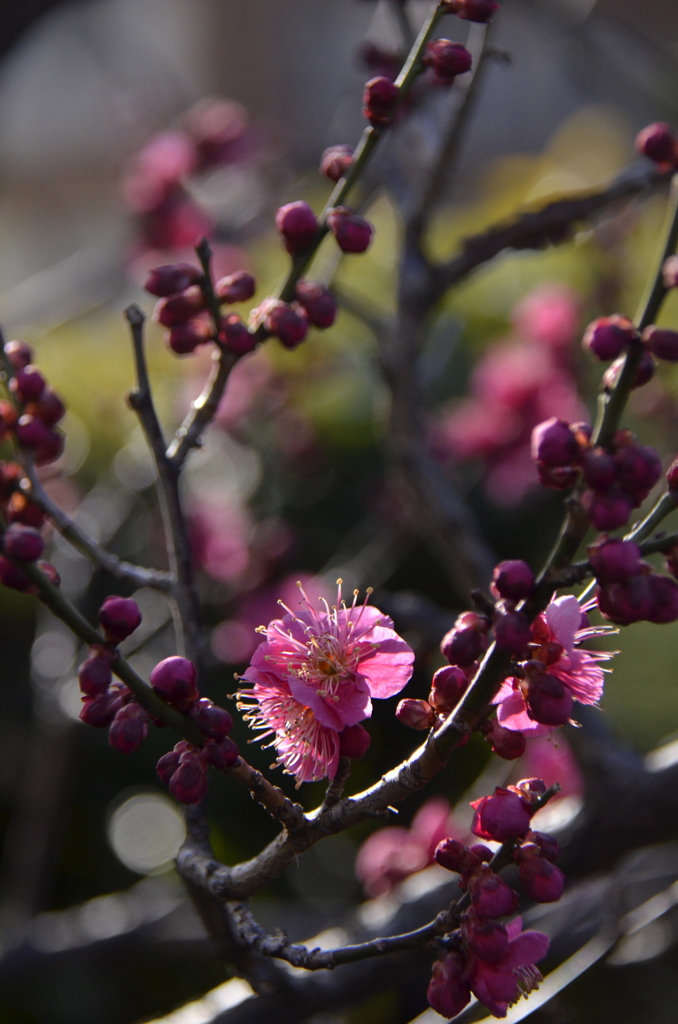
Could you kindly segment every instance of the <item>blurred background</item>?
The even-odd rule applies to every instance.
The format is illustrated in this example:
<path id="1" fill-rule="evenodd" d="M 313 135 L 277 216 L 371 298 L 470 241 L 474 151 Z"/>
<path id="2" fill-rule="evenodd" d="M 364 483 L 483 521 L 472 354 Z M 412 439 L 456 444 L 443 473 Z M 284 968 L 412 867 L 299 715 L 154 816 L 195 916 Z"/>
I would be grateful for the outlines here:
<path id="1" fill-rule="evenodd" d="M 122 310 L 132 301 L 153 310 L 141 287 L 148 267 L 187 258 L 198 235 L 212 238 L 218 276 L 244 266 L 257 275 L 259 301 L 275 287 L 287 263 L 271 225 L 277 206 L 302 197 L 319 210 L 329 191 L 316 166 L 324 147 L 358 140 L 363 81 L 386 68 L 402 45 L 390 3 L 364 0 L 191 0 L 34 0 L 0 12 L 0 320 L 7 335 L 35 345 L 37 363 L 68 404 L 66 454 L 48 473 L 50 494 L 120 557 L 164 567 L 152 465 L 124 397 L 134 380 Z M 259 638 L 254 632 L 304 580 L 310 594 L 331 596 L 338 574 L 351 586 L 375 586 L 373 602 L 389 613 L 417 653 L 417 669 L 406 695 L 425 698 L 439 639 L 468 600 L 407 521 L 385 454 L 388 402 L 368 313 L 388 316 L 394 308 L 400 195 L 436 132 L 435 103 L 420 95 L 412 113 L 415 134 L 389 139 L 363 199 L 377 238 L 367 257 L 348 257 L 336 273 L 345 308 L 336 325 L 290 354 L 271 342 L 237 365 L 206 447 L 192 458 L 184 483 L 212 657 L 209 695 L 225 705 Z M 0 723 L 0 1024 L 122 1024 L 155 1019 L 227 980 L 170 867 L 183 834 L 183 820 L 153 771 L 168 742 L 157 730 L 138 753 L 124 758 L 78 721 L 77 665 L 85 656 L 71 636 L 30 599 L 1 590 L 4 708 Z M 550 547 L 561 514 L 560 498 L 534 488 L 527 449 L 532 424 L 549 415 L 591 418 L 598 376 L 580 355 L 579 336 L 591 317 L 617 311 L 632 316 L 654 261 L 666 195 L 655 194 L 611 210 L 554 249 L 505 254 L 448 294 L 421 358 L 432 455 L 471 505 L 492 558 L 520 557 L 537 566 Z M 464 238 L 526 207 L 606 183 L 632 161 L 635 132 L 651 120 L 678 123 L 678 7 L 669 0 L 506 0 L 493 32 L 497 50 L 427 241 L 432 253 L 448 257 Z M 428 861 L 430 838 L 487 761 L 489 749 L 477 735 L 435 788 L 435 802 L 411 833 L 427 836 L 409 867 L 364 859 L 359 881 L 353 862 L 372 825 L 322 844 L 259 898 L 258 914 L 302 939 L 336 920 L 363 892 L 375 896 L 397 880 Z M 605 726 L 643 756 L 678 727 L 678 627 L 639 624 L 626 631 L 604 699 Z M 662 940 L 596 972 L 534 1020 L 597 1022 L 604 993 L 607 1019 L 634 1021 L 643 1010 L 642 979 L 652 972 L 654 1022 L 674 1021 L 676 952 L 670 927 Z M 220 777 L 213 780 L 207 803 L 218 855 L 227 862 L 253 855 L 276 831 L 245 794 Z M 148 325 L 148 348 L 158 407 L 168 430 L 179 422 L 209 369 L 209 353 L 178 360 L 165 347 L 159 327 Z M 630 424 L 670 462 L 678 446 L 678 376 L 667 367 L 633 402 Z M 106 594 L 122 591 L 55 535 L 51 552 L 67 594 L 92 619 Z M 371 722 L 372 748 L 354 770 L 350 785 L 358 790 L 413 749 L 413 737 L 386 708 Z M 175 650 L 166 601 L 156 593 L 141 591 L 144 623 L 130 656 L 142 674 Z M 425 1007 L 420 998 L 361 1005 L 331 1020 L 408 1021 Z M 566 773 L 574 808 L 583 785 L 571 760 L 541 770 Z M 313 784 L 298 795 L 311 808 L 323 790 Z M 429 4 L 412 0 L 407 7 L 416 26 Z M 661 321 L 676 327 L 678 301 L 671 299 Z M 400 814 L 405 828 L 422 808 L 414 802 Z M 271 757 L 254 746 L 249 760 L 264 768 Z M 457 22 L 444 28 L 464 43 L 468 27 Z M 333 256 L 321 252 L 321 274 L 334 272 Z"/>

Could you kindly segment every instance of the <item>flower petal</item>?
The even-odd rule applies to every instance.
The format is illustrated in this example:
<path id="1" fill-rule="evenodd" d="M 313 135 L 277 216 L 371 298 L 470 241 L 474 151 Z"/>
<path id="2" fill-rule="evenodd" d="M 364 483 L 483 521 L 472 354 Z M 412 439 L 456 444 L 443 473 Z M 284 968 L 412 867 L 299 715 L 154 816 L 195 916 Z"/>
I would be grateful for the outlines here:
<path id="1" fill-rule="evenodd" d="M 570 595 L 555 599 L 547 607 L 544 614 L 548 624 L 558 642 L 564 647 L 570 656 L 574 650 L 575 636 L 581 623 L 582 612 L 576 597 Z"/>

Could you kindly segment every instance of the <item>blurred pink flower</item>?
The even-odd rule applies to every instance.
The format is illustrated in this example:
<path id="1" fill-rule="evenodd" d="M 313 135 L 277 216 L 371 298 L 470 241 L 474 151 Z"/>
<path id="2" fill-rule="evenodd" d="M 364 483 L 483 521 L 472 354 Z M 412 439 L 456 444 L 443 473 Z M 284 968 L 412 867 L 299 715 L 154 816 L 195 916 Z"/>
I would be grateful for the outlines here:
<path id="1" fill-rule="evenodd" d="M 530 458 L 530 438 L 533 427 L 543 419 L 557 414 L 572 423 L 585 418 L 586 411 L 578 396 L 570 355 L 578 320 L 578 306 L 575 294 L 559 286 L 549 286 L 535 290 L 514 311 L 516 334 L 492 345 L 477 363 L 470 382 L 470 395 L 443 412 L 432 427 L 431 446 L 439 458 L 456 463 L 472 459 L 483 459 L 485 471 L 484 482 L 489 495 L 498 503 L 509 505 L 519 502 L 536 478 Z"/>
<path id="2" fill-rule="evenodd" d="M 313 607 L 300 584 L 301 608 L 295 612 L 288 608 L 284 617 L 271 622 L 265 630 L 266 639 L 257 649 L 242 679 L 254 686 L 240 691 L 241 707 L 247 710 L 246 718 L 254 729 L 263 730 L 262 739 L 272 735 L 280 764 L 300 782 L 335 776 L 337 767 L 341 732 L 370 716 L 372 712 L 371 698 L 388 698 L 399 692 L 411 676 L 414 655 L 410 647 L 393 631 L 393 622 L 376 608 L 365 603 L 357 605 L 357 591 L 349 608 L 342 601 L 340 583 L 336 605 L 331 610 L 327 603 L 319 610 Z"/>
<path id="3" fill-rule="evenodd" d="M 250 558 L 249 547 L 250 524 L 244 508 L 221 497 L 202 497 L 191 504 L 188 516 L 190 536 L 194 557 L 198 565 L 211 577 L 221 582 L 232 583 L 242 576 L 248 566 Z"/>
<path id="4" fill-rule="evenodd" d="M 434 797 L 425 802 L 414 817 L 410 829 L 400 826 L 387 826 L 372 833 L 363 843 L 358 852 L 355 864 L 356 875 L 362 884 L 366 895 L 372 898 L 388 893 L 402 880 L 433 863 L 436 846 L 446 838 L 451 837 L 465 838 L 466 830 L 460 830 L 454 821 L 450 804 L 442 797 Z"/>

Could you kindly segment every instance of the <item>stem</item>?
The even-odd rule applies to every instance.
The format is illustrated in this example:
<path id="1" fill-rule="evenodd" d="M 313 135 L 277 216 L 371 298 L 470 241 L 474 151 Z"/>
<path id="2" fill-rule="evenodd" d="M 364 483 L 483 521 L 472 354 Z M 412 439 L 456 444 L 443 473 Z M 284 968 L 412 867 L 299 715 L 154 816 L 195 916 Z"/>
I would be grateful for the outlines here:
<path id="1" fill-rule="evenodd" d="M 644 349 L 640 341 L 632 344 L 628 351 L 620 375 L 611 391 L 602 393 L 599 399 L 598 419 L 592 439 L 592 445 L 606 447 L 610 445 L 617 429 L 635 379 L 637 369 Z M 665 241 L 653 279 L 636 315 L 638 330 L 642 332 L 648 325 L 654 322 L 667 292 L 662 275 L 662 266 L 667 257 L 675 252 L 678 241 L 678 174 L 672 180 L 665 229 Z"/>
<path id="2" fill-rule="evenodd" d="M 192 556 L 186 521 L 181 502 L 179 487 L 180 468 L 167 456 L 165 443 L 153 403 L 146 364 L 143 339 L 144 315 L 135 305 L 125 311 L 132 333 L 138 386 L 129 394 L 129 402 L 137 415 L 152 452 L 158 473 L 157 487 L 164 527 L 170 570 L 175 580 L 173 591 L 174 616 L 180 646 L 185 646 L 187 656 L 196 664 L 199 682 L 204 678 L 203 664 L 204 642 L 200 604 L 193 576 Z"/>

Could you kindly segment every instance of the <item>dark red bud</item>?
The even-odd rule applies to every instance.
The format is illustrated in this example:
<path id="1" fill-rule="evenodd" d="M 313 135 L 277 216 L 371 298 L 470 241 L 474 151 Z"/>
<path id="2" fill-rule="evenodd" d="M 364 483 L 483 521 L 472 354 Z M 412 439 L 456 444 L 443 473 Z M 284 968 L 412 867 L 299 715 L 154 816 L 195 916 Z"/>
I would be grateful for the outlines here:
<path id="1" fill-rule="evenodd" d="M 521 860 L 519 871 L 521 883 L 528 897 L 536 902 L 546 903 L 558 901 L 561 897 L 565 886 L 565 877 L 558 867 L 549 861 L 537 856 L 528 856 Z"/>
<path id="2" fill-rule="evenodd" d="M 609 361 L 618 358 L 624 350 L 637 335 L 636 326 L 627 318 L 617 313 L 611 316 L 599 318 L 591 322 L 586 329 L 582 341 L 582 346 L 600 361 Z"/>
<path id="3" fill-rule="evenodd" d="M 164 326 L 170 328 L 185 324 L 205 308 L 205 300 L 201 288 L 197 285 L 192 285 L 181 292 L 159 300 L 155 307 L 153 314 L 153 319 Z"/>
<path id="4" fill-rule="evenodd" d="M 635 542 L 618 539 L 611 539 L 603 538 L 590 545 L 588 549 L 589 560 L 595 576 L 602 583 L 626 581 L 640 572 L 643 562 L 640 548 Z"/>
<path id="5" fill-rule="evenodd" d="M 131 702 L 118 710 L 109 728 L 108 738 L 111 746 L 123 753 L 132 753 L 140 747 L 148 732 L 148 716 L 142 707 L 136 703 Z"/>
<path id="6" fill-rule="evenodd" d="M 150 682 L 155 691 L 168 703 L 181 711 L 186 711 L 199 697 L 197 686 L 197 674 L 196 669 L 192 662 L 180 656 L 174 656 L 165 659 L 155 666 L 150 675 Z"/>
<path id="7" fill-rule="evenodd" d="M 10 389 L 17 397 L 21 401 L 25 403 L 34 401 L 38 399 L 44 391 L 46 384 L 45 379 L 36 366 L 29 364 L 24 368 L 17 371 L 15 376 L 10 381 Z"/>
<path id="8" fill-rule="evenodd" d="M 232 730 L 233 722 L 231 715 L 224 709 L 214 704 L 207 698 L 201 698 L 192 705 L 189 711 L 189 717 L 195 722 L 202 734 L 210 738 L 218 740 L 223 738 Z"/>
<path id="9" fill-rule="evenodd" d="M 353 213 L 348 207 L 336 207 L 328 214 L 327 223 L 341 250 L 346 253 L 361 253 L 367 250 L 371 243 L 374 229 L 368 221 Z"/>
<path id="10" fill-rule="evenodd" d="M 659 165 L 668 166 L 676 165 L 676 148 L 677 140 L 670 126 L 666 123 L 656 122 L 645 127 L 637 136 L 635 142 L 635 147 L 637 151 Z"/>
<path id="11" fill-rule="evenodd" d="M 372 125 L 384 125 L 388 124 L 398 103 L 400 92 L 399 87 L 395 83 L 385 76 L 377 76 L 366 83 L 363 94 L 363 113 Z"/>
<path id="12" fill-rule="evenodd" d="M 424 65 L 429 67 L 442 82 L 451 84 L 457 76 L 470 70 L 473 63 L 472 55 L 462 44 L 456 43 L 448 39 L 439 38 L 427 44 L 422 61 Z"/>
<path id="13" fill-rule="evenodd" d="M 678 362 L 678 331 L 658 327 L 654 326 L 650 326 L 643 331 L 642 339 L 652 353 L 656 358 L 671 362 Z"/>
<path id="14" fill-rule="evenodd" d="M 644 385 L 650 381 L 654 375 L 656 370 L 656 364 L 654 359 L 649 351 L 644 350 L 640 358 L 632 386 L 632 389 L 636 389 Z M 606 370 L 603 376 L 603 384 L 608 391 L 613 389 L 621 372 L 626 356 L 621 356 Z"/>
<path id="15" fill-rule="evenodd" d="M 249 331 L 246 325 L 237 314 L 232 313 L 221 319 L 218 341 L 226 348 L 238 355 L 243 355 L 249 353 L 256 347 L 257 341 L 255 334 Z"/>
<path id="16" fill-rule="evenodd" d="M 493 751 L 500 757 L 506 760 L 514 760 L 522 756 L 526 749 L 526 740 L 522 733 L 504 728 L 494 718 L 489 729 L 484 730 L 485 738 L 490 744 Z"/>
<path id="17" fill-rule="evenodd" d="M 51 426 L 59 422 L 65 414 L 66 409 L 64 404 L 60 397 L 49 387 L 45 387 L 38 400 L 30 403 L 27 407 L 27 413 L 39 419 L 44 423 Z"/>
<path id="18" fill-rule="evenodd" d="M 333 295 L 326 287 L 319 283 L 304 280 L 300 280 L 296 286 L 295 292 L 298 302 L 304 309 L 310 323 L 317 328 L 322 329 L 331 327 L 335 322 L 338 310 L 337 303 Z"/>
<path id="19" fill-rule="evenodd" d="M 105 693 L 112 681 L 111 664 L 109 658 L 99 657 L 91 657 L 80 665 L 78 672 L 79 685 L 83 694 L 90 697 Z"/>
<path id="20" fill-rule="evenodd" d="M 492 0 L 442 0 L 444 6 L 452 13 L 463 20 L 479 23 L 487 23 L 499 8 L 499 4 Z"/>
<path id="21" fill-rule="evenodd" d="M 468 678 L 462 669 L 457 666 L 449 665 L 437 670 L 432 679 L 432 685 L 428 701 L 439 714 L 448 714 L 455 708 L 466 691 L 469 684 Z"/>
<path id="22" fill-rule="evenodd" d="M 228 735 L 220 740 L 209 740 L 205 743 L 204 752 L 205 760 L 211 765 L 219 770 L 225 770 L 233 766 L 238 760 L 238 747 Z"/>
<path id="23" fill-rule="evenodd" d="M 283 237 L 287 251 L 292 254 L 299 252 L 307 248 L 314 242 L 318 228 L 317 218 L 310 206 L 305 201 L 297 201 L 284 205 L 278 209 L 275 220 L 277 229 Z"/>
<path id="24" fill-rule="evenodd" d="M 521 560 L 506 560 L 499 563 L 494 570 L 490 589 L 495 597 L 504 598 L 515 603 L 529 597 L 533 592 L 535 581 L 534 575 L 528 564 Z"/>
<path id="25" fill-rule="evenodd" d="M 627 492 L 614 485 L 605 493 L 587 490 L 582 494 L 582 503 L 589 516 L 591 523 L 600 531 L 612 531 L 626 524 L 633 508 L 633 501 Z"/>
<path id="26" fill-rule="evenodd" d="M 93 697 L 83 697 L 83 704 L 79 717 L 82 722 L 96 728 L 102 728 L 110 726 L 117 713 L 125 703 L 123 695 L 118 690 L 110 689 L 105 692 Z"/>
<path id="27" fill-rule="evenodd" d="M 199 803 L 206 794 L 208 786 L 206 766 L 201 758 L 194 757 L 187 761 L 181 763 L 171 777 L 169 783 L 170 792 L 180 802 L 191 805 Z"/>
<path id="28" fill-rule="evenodd" d="M 576 438 L 567 422 L 556 417 L 552 417 L 536 426 L 532 432 L 531 447 L 533 459 L 548 467 L 559 467 L 566 466 L 578 460 L 580 453 L 580 449 Z"/>
<path id="29" fill-rule="evenodd" d="M 184 291 L 191 285 L 199 282 L 202 275 L 199 269 L 184 263 L 180 263 L 158 267 L 151 270 L 144 286 L 144 290 L 157 297 L 166 297 Z"/>
<path id="30" fill-rule="evenodd" d="M 461 874 L 467 874 L 476 870 L 483 861 L 462 843 L 451 838 L 446 838 L 437 845 L 434 855 L 436 862 L 446 869 Z"/>
<path id="31" fill-rule="evenodd" d="M 2 548 L 5 555 L 12 559 L 24 562 L 33 562 L 40 558 L 44 549 L 44 541 L 40 533 L 35 529 L 19 523 L 14 523 L 9 526 L 2 539 Z"/>
<path id="32" fill-rule="evenodd" d="M 493 872 L 488 866 L 484 865 L 476 874 L 471 877 L 468 888 L 471 895 L 471 904 L 476 915 L 480 918 L 493 918 L 502 917 L 512 913 L 517 909 L 519 901 L 518 894 L 500 877 Z"/>
<path id="33" fill-rule="evenodd" d="M 428 729 L 434 724 L 436 716 L 434 710 L 425 700 L 413 699 L 405 699 L 400 701 L 396 708 L 396 716 L 401 723 L 416 730 L 422 731 Z"/>
<path id="34" fill-rule="evenodd" d="M 494 629 L 495 640 L 498 648 L 518 657 L 523 655 L 527 646 L 531 641 L 532 635 L 529 620 L 523 612 L 515 610 L 508 610 L 495 616 Z"/>
<path id="35" fill-rule="evenodd" d="M 179 766 L 180 754 L 176 750 L 172 750 L 161 757 L 156 764 L 156 771 L 161 780 L 168 785 L 172 776 Z"/>
<path id="36" fill-rule="evenodd" d="M 229 304 L 248 301 L 255 294 L 256 282 L 252 274 L 244 270 L 240 270 L 220 279 L 214 286 L 214 290 L 217 300 L 221 303 Z"/>
<path id="37" fill-rule="evenodd" d="M 17 565 L 3 556 L 0 556 L 0 584 L 12 589 L 27 593 L 31 593 L 35 592 L 35 586 L 29 576 Z"/>
<path id="38" fill-rule="evenodd" d="M 17 371 L 23 369 L 33 362 L 33 350 L 27 343 L 17 340 L 12 340 L 5 344 L 4 349 L 6 355 L 13 368 Z"/>
<path id="39" fill-rule="evenodd" d="M 529 717 L 541 724 L 555 727 L 563 725 L 570 720 L 573 706 L 573 697 L 571 691 L 556 677 L 549 674 L 544 674 L 529 684 L 526 702 Z"/>
<path id="40" fill-rule="evenodd" d="M 289 349 L 295 348 L 305 339 L 308 332 L 308 319 L 304 311 L 299 307 L 295 308 L 291 305 L 275 300 L 268 304 L 264 324 L 265 328 L 273 336 L 278 338 L 285 347 Z"/>
<path id="41" fill-rule="evenodd" d="M 472 828 L 473 834 L 481 838 L 500 842 L 523 836 L 530 828 L 531 811 L 524 799 L 508 789 L 497 787 L 493 795 L 484 797 L 470 804 L 475 810 Z"/>
<path id="42" fill-rule="evenodd" d="M 185 355 L 194 352 L 197 347 L 210 341 L 213 337 L 212 327 L 207 321 L 201 318 L 194 318 L 183 324 L 176 325 L 166 332 L 164 338 L 168 347 L 177 355 Z"/>
<path id="43" fill-rule="evenodd" d="M 339 735 L 340 752 L 340 756 L 355 759 L 361 759 L 365 754 L 371 744 L 371 737 L 369 733 L 362 725 L 358 724 L 345 727 Z"/>
<path id="44" fill-rule="evenodd" d="M 99 619 L 107 640 L 116 644 L 122 642 L 136 630 L 142 621 L 140 609 L 134 600 L 116 596 L 106 598 L 99 610 Z"/>
<path id="45" fill-rule="evenodd" d="M 353 148 L 347 145 L 335 145 L 325 150 L 321 157 L 320 168 L 321 173 L 331 181 L 336 182 L 340 180 L 346 173 L 352 164 L 353 160 Z"/>

